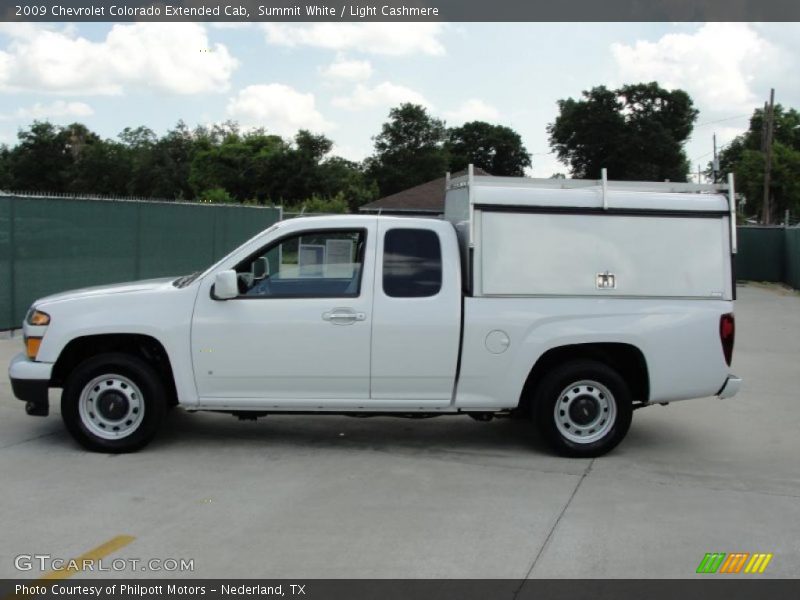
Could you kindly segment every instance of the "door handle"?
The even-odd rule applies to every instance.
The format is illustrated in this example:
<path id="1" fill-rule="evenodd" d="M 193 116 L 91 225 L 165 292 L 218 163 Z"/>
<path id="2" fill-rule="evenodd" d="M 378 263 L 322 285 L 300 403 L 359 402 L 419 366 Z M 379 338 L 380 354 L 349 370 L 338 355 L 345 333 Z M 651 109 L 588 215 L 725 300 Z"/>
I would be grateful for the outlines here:
<path id="1" fill-rule="evenodd" d="M 366 314 L 362 312 L 356 312 L 349 309 L 337 308 L 330 311 L 327 311 L 322 314 L 322 319 L 333 324 L 342 325 L 352 324 L 357 321 L 362 321 L 366 320 Z"/>

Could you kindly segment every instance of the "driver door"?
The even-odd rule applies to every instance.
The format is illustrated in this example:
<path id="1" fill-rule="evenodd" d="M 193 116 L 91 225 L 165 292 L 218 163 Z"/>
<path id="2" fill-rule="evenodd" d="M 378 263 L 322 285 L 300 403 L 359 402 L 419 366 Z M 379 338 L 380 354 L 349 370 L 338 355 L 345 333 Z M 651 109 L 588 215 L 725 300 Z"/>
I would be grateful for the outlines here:
<path id="1" fill-rule="evenodd" d="M 360 221 L 357 227 L 329 228 L 288 233 L 236 265 L 240 293 L 238 297 L 223 301 L 213 299 L 213 277 L 206 278 L 197 298 L 192 327 L 192 356 L 200 404 L 246 405 L 263 399 L 274 400 L 275 405 L 307 406 L 302 401 L 322 399 L 365 399 L 369 397 L 370 369 L 370 339 L 375 235 L 374 224 Z"/>

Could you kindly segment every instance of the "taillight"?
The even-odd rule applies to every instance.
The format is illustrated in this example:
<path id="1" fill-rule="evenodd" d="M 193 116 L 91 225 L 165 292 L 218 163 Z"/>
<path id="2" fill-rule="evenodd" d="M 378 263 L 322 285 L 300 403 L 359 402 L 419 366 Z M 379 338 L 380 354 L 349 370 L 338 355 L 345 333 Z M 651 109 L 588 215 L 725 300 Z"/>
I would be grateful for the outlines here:
<path id="1" fill-rule="evenodd" d="M 735 321 L 733 313 L 722 314 L 720 318 L 720 327 L 719 329 L 722 348 L 727 366 L 731 365 L 735 334 Z"/>

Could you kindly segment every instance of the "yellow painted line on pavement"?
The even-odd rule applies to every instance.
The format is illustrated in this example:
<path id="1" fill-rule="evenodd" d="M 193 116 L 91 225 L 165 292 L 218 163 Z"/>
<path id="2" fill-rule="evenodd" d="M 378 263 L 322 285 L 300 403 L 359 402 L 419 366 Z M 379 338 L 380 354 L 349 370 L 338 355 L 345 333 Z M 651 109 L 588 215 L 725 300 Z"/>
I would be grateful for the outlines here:
<path id="1" fill-rule="evenodd" d="M 81 555 L 76 558 L 66 562 L 68 566 L 60 570 L 50 570 L 35 581 L 47 581 L 52 582 L 44 586 L 54 586 L 59 580 L 63 580 L 83 571 L 83 567 L 87 564 L 92 564 L 126 546 L 136 539 L 134 536 L 126 535 L 118 535 L 98 546 Z M 3 598 L 3 600 L 23 600 L 33 596 L 30 594 L 23 594 L 11 593 Z"/>
<path id="2" fill-rule="evenodd" d="M 83 567 L 86 563 L 92 564 L 109 555 L 134 541 L 136 538 L 129 535 L 118 535 L 93 549 L 68 562 L 68 568 L 49 571 L 39 578 L 40 581 L 47 580 L 58 580 L 70 577 L 82 571 Z"/>

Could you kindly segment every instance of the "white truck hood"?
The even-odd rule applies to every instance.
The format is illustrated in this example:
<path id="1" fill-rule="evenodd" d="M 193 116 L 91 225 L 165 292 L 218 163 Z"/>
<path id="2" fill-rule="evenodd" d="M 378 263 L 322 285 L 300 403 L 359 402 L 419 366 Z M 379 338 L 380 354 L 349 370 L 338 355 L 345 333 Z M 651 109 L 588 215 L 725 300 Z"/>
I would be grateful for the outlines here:
<path id="1" fill-rule="evenodd" d="M 34 304 L 39 305 L 72 300 L 76 300 L 106 295 L 150 291 L 169 285 L 175 280 L 175 277 L 163 278 L 91 287 L 68 291 L 44 297 L 37 300 Z"/>

